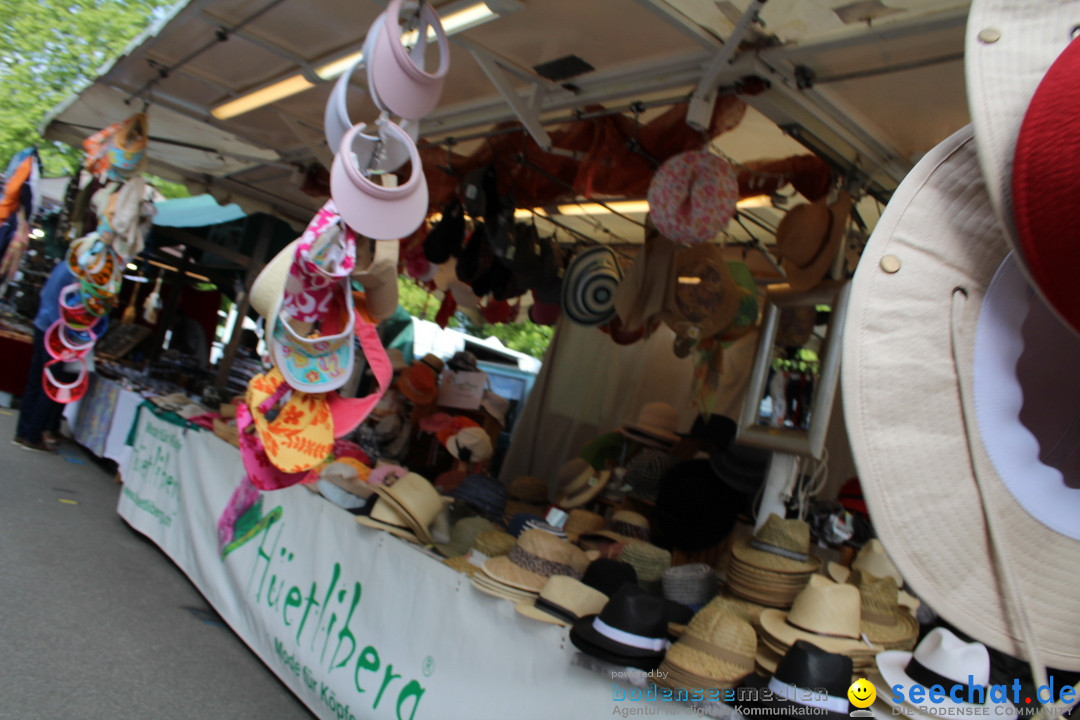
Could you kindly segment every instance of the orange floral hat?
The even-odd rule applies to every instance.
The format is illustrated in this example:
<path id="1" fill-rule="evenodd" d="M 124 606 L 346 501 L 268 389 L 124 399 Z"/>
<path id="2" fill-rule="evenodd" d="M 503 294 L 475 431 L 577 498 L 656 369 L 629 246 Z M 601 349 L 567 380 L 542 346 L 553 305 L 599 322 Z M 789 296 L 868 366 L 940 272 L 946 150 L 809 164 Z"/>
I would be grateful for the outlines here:
<path id="1" fill-rule="evenodd" d="M 265 374 L 253 377 L 248 386 L 246 401 L 253 417 L 256 430 L 268 457 L 274 466 L 285 472 L 292 473 L 308 470 L 322 463 L 331 453 L 334 441 L 332 417 L 325 393 L 304 393 L 290 389 L 277 367 Z"/>

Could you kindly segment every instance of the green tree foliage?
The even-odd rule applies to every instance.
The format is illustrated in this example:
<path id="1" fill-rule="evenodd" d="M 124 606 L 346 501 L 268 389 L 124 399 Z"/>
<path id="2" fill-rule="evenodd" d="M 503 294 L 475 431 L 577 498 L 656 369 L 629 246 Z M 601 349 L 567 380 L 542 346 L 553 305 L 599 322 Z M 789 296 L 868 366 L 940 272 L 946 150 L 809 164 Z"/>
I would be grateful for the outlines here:
<path id="1" fill-rule="evenodd" d="M 468 334 L 482 339 L 493 336 L 497 338 L 508 348 L 541 359 L 551 340 L 553 328 L 528 322 L 499 324 L 475 323 L 466 315 L 459 312 L 449 320 L 449 326 L 457 328 Z M 399 303 L 409 314 L 421 319 L 434 320 L 442 301 L 437 297 L 407 278 L 399 277 Z"/>
<path id="2" fill-rule="evenodd" d="M 37 128 L 51 109 L 94 79 L 102 68 L 123 52 L 127 44 L 154 20 L 163 16 L 173 3 L 159 0 L 0 0 L 0 167 L 21 149 L 35 145 L 40 148 L 46 176 L 60 176 L 71 173 L 81 159 L 81 150 L 59 143 L 45 143 Z"/>

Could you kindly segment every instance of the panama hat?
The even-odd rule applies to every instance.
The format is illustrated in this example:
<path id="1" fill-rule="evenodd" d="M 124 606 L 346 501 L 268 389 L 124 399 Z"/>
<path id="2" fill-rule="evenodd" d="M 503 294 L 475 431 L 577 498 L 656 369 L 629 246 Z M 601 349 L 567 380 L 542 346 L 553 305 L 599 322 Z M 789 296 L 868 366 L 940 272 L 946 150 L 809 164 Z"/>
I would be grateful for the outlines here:
<path id="1" fill-rule="evenodd" d="M 397 537 L 404 539 L 415 544 L 423 544 L 412 529 L 403 512 L 399 508 L 383 498 L 379 496 L 373 504 L 370 515 L 361 515 L 356 517 L 357 523 L 369 527 L 386 531 Z"/>
<path id="2" fill-rule="evenodd" d="M 1076 472 L 1050 454 L 1042 461 L 1039 448 L 1075 447 L 1077 384 L 1060 382 L 1071 370 L 1080 342 L 1030 289 L 1014 261 L 981 179 L 972 130 L 965 127 L 928 153 L 902 183 L 875 229 L 854 280 L 850 302 L 861 311 L 849 316 L 844 332 L 842 372 L 845 420 L 861 483 L 876 530 L 901 574 L 922 599 L 959 629 L 1005 653 L 1030 659 L 1034 651 L 1046 665 L 1080 670 L 1080 604 L 1075 569 L 1080 559 L 1080 490 L 1075 489 Z M 919 452 L 912 452 L 913 437 L 919 437 Z M 923 369 L 913 373 L 914 357 Z"/>
<path id="3" fill-rule="evenodd" d="M 572 624 L 585 615 L 595 615 L 600 613 L 609 599 L 606 595 L 574 578 L 562 575 L 554 575 L 549 578 L 540 591 L 538 597 L 517 603 L 515 607 L 516 611 L 526 617 L 547 623 L 566 626 Z"/>
<path id="4" fill-rule="evenodd" d="M 435 544 L 429 529 L 444 507 L 444 501 L 428 480 L 415 473 L 408 473 L 388 485 L 372 486 L 379 500 L 373 508 L 371 518 L 357 517 L 358 522 L 365 525 L 394 531 L 394 527 L 400 530 L 401 526 L 393 521 L 401 519 L 415 537 L 418 544 L 429 545 Z M 387 511 L 392 509 L 396 514 L 396 518 Z"/>
<path id="5" fill-rule="evenodd" d="M 865 652 L 869 647 L 860 638 L 861 599 L 858 589 L 851 585 L 835 583 L 822 575 L 814 575 L 796 598 L 789 613 L 770 608 L 761 613 L 760 622 L 763 632 L 785 647 L 789 647 L 799 640 L 805 640 L 829 652 L 848 654 L 855 652 Z"/>
<path id="6" fill-rule="evenodd" d="M 775 514 L 771 514 L 764 524 L 757 530 L 752 538 L 745 538 L 735 543 L 732 550 L 733 556 L 746 564 L 779 573 L 792 573 L 815 572 L 821 567 L 820 559 L 810 553 L 810 528 L 806 522 L 798 519 L 782 519 Z"/>
<path id="7" fill-rule="evenodd" d="M 897 651 L 886 651 L 876 655 L 876 669 L 889 687 L 900 686 L 904 692 L 906 705 L 940 716 L 943 711 L 986 710 L 987 705 L 954 701 L 949 692 L 958 684 L 962 689 L 958 694 L 966 700 L 970 686 L 981 687 L 986 701 L 990 702 L 989 695 L 985 694 L 991 678 L 990 674 L 991 666 L 989 652 L 983 644 L 976 642 L 965 642 L 943 626 L 930 630 L 913 652 Z M 1015 717 L 1017 713 L 1013 704 L 1007 702 L 994 706 L 997 717 Z M 933 703 L 929 697 L 929 687 L 939 685 L 945 689 L 940 703 Z M 926 692 L 921 701 L 911 700 L 910 693 L 914 687 L 923 687 Z M 885 693 L 881 696 L 889 706 L 895 707 L 892 693 Z"/>
<path id="8" fill-rule="evenodd" d="M 519 590 L 538 593 L 551 575 L 564 575 L 581 578 L 581 571 L 588 563 L 582 550 L 550 533 L 535 529 L 528 529 L 522 532 L 515 545 L 507 555 L 489 559 L 483 566 L 483 571 L 490 579 Z"/>
<path id="9" fill-rule="evenodd" d="M 1070 3 L 1040 1 L 1016 2 L 993 0 L 973 3 L 967 24 L 965 62 L 969 106 L 986 193 L 1022 270 L 1042 297 L 1075 331 L 1080 332 L 1080 305 L 1074 287 L 1080 265 L 1069 230 L 1073 224 L 1068 208 L 1080 182 L 1077 166 L 1079 155 L 1076 76 L 1080 68 L 1080 47 L 1071 42 L 1080 23 L 1080 9 Z"/>
<path id="10" fill-rule="evenodd" d="M 658 683 L 670 687 L 690 689 L 732 687 L 753 671 L 758 639 L 753 628 L 744 618 L 726 611 L 725 606 L 715 605 L 703 609 L 692 618 L 686 630 L 668 650 L 659 670 L 667 675 L 658 675 Z"/>
<path id="11" fill-rule="evenodd" d="M 853 203 L 851 195 L 845 191 L 840 191 L 835 201 L 827 204 L 824 198 L 814 203 L 797 205 L 786 213 L 776 228 L 776 247 L 787 282 L 794 291 L 799 292 L 811 289 L 823 279 L 836 258 L 843 240 Z"/>
<path id="12" fill-rule="evenodd" d="M 622 271 L 617 257 L 612 249 L 606 246 L 594 246 L 581 251 L 571 260 L 562 282 L 561 301 L 563 310 L 568 318 L 576 324 L 587 326 L 598 326 L 607 323 L 615 316 L 614 295 L 622 277 Z"/>
<path id="13" fill-rule="evenodd" d="M 736 173 L 725 159 L 707 150 L 693 150 L 674 155 L 663 163 L 654 174 L 647 192 L 650 215 L 658 231 L 671 240 L 681 244 L 705 243 L 716 237 L 734 216 L 739 193 Z"/>
<path id="14" fill-rule="evenodd" d="M 682 438 L 676 432 L 678 424 L 678 413 L 676 409 L 666 402 L 649 402 L 641 407 L 636 421 L 625 425 L 620 428 L 622 434 L 644 445 L 668 450 Z"/>
<path id="15" fill-rule="evenodd" d="M 864 545 L 856 555 L 850 569 L 834 562 L 829 562 L 827 566 L 827 572 L 832 579 L 837 582 L 846 582 L 852 570 L 860 570 L 879 578 L 884 577 L 892 577 L 899 587 L 903 585 L 903 577 L 889 558 L 880 540 L 876 538 L 872 538 Z"/>
<path id="16" fill-rule="evenodd" d="M 400 127 L 392 123 L 383 124 L 378 137 L 374 138 L 363 133 L 367 126 L 361 123 L 346 132 L 332 164 L 331 173 L 331 195 L 344 221 L 359 234 L 378 240 L 396 240 L 411 235 L 423 222 L 428 206 L 428 187 L 421 169 L 420 157 L 412 138 Z M 410 173 L 408 180 L 395 187 L 384 186 L 368 178 L 368 164 L 376 154 L 377 147 L 383 144 L 402 145 L 409 151 Z"/>

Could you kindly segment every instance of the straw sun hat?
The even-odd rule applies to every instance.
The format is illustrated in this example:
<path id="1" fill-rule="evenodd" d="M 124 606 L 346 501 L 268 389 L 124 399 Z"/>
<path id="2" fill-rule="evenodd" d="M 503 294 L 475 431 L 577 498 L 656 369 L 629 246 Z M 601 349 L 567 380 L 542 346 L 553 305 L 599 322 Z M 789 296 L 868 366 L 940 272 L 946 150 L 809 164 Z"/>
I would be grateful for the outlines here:
<path id="1" fill-rule="evenodd" d="M 861 605 L 860 626 L 861 633 L 874 645 L 879 645 L 886 649 L 897 649 L 910 650 L 914 645 L 919 635 L 919 623 L 907 609 L 900 606 L 898 602 L 898 590 L 896 582 L 892 577 L 877 578 L 868 573 L 856 570 L 851 573 L 849 582 L 859 589 Z"/>
<path id="2" fill-rule="evenodd" d="M 690 622 L 685 633 L 669 648 L 659 669 L 667 674 L 657 681 L 669 687 L 694 688 L 719 688 L 732 687 L 753 671 L 757 645 L 757 637 L 752 626 L 743 618 L 729 612 L 721 605 L 704 607 Z"/>
<path id="3" fill-rule="evenodd" d="M 836 257 L 843 240 L 853 202 L 851 195 L 842 190 L 834 202 L 827 204 L 824 198 L 814 203 L 797 205 L 787 212 L 776 229 L 776 245 L 788 283 L 795 292 L 809 290 L 818 284 L 825 276 Z"/>
<path id="4" fill-rule="evenodd" d="M 633 567 L 636 573 L 639 586 L 648 591 L 652 592 L 659 591 L 661 587 L 661 579 L 671 564 L 671 552 L 642 541 L 632 541 L 623 548 L 619 555 L 619 560 L 627 563 Z"/>
<path id="5" fill-rule="evenodd" d="M 535 620 L 558 625 L 570 625 L 586 615 L 599 614 L 609 599 L 606 595 L 574 578 L 562 575 L 555 575 L 547 579 L 537 598 L 523 601 L 516 604 L 515 608 L 518 613 Z"/>
<path id="6" fill-rule="evenodd" d="M 853 282 L 851 303 L 861 311 L 850 315 L 844 329 L 843 370 L 844 414 L 858 473 L 876 529 L 902 575 L 918 595 L 958 629 L 1002 652 L 1031 660 L 1038 681 L 1042 665 L 1080 671 L 1080 597 L 1076 569 L 1080 559 L 1080 473 L 1065 457 L 1076 445 L 1080 385 L 1071 379 L 1080 341 L 1035 293 L 1009 249 L 1017 187 L 1010 188 L 1024 116 L 1037 104 L 1039 80 L 1064 70 L 1076 78 L 1079 46 L 1070 39 L 1080 20 L 1080 4 L 975 0 L 967 27 L 967 81 L 974 128 L 963 128 L 928 153 L 898 188 L 868 243 Z M 1065 152 L 1044 169 L 1071 173 L 1074 192 L 1078 158 Z M 1064 253 L 1057 237 L 1045 237 L 1038 253 L 1056 252 L 1062 262 L 1076 257 L 1075 243 Z M 1063 144 L 1076 138 L 1067 125 L 1058 127 Z M 1056 117 L 1075 128 L 1076 112 Z M 1046 213 L 1062 213 L 1066 207 L 1043 203 Z M 1043 180 L 1038 187 L 1053 188 L 1058 181 Z"/>
<path id="7" fill-rule="evenodd" d="M 873 538 L 866 543 L 857 554 L 850 569 L 832 561 L 827 564 L 827 573 L 835 582 L 846 582 L 852 570 L 860 570 L 879 578 L 890 577 L 894 579 L 898 586 L 903 586 L 903 578 L 886 553 L 880 540 Z"/>
<path id="8" fill-rule="evenodd" d="M 588 563 L 582 550 L 569 543 L 541 530 L 527 530 L 522 533 L 514 547 L 507 555 L 490 559 L 484 563 L 483 572 L 490 579 L 516 590 L 537 593 L 543 588 L 548 578 L 553 575 L 567 575 L 578 579 Z"/>
<path id="9" fill-rule="evenodd" d="M 870 649 L 860 638 L 861 599 L 858 589 L 851 585 L 835 583 L 821 575 L 814 575 L 807 586 L 796 598 L 790 612 L 773 609 L 763 611 L 760 618 L 762 631 L 784 647 L 789 647 L 799 640 L 805 640 L 829 652 L 849 654 Z"/>
<path id="10" fill-rule="evenodd" d="M 429 528 L 444 508 L 444 501 L 429 481 L 414 472 L 395 480 L 392 485 L 371 486 L 378 497 L 370 516 L 359 516 L 356 521 L 365 526 L 386 530 L 399 537 L 425 545 L 434 544 Z"/>

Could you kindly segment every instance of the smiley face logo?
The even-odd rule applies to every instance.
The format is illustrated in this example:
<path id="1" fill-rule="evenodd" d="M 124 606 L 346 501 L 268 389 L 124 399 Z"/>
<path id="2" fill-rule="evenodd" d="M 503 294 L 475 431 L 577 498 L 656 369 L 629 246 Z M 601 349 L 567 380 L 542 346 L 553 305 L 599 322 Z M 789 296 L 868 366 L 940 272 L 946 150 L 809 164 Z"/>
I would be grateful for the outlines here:
<path id="1" fill-rule="evenodd" d="M 869 707 L 876 700 L 876 689 L 874 685 L 864 678 L 860 678 L 849 687 L 848 694 L 848 698 L 852 706 L 860 709 Z"/>

